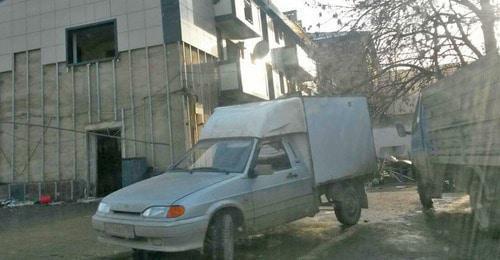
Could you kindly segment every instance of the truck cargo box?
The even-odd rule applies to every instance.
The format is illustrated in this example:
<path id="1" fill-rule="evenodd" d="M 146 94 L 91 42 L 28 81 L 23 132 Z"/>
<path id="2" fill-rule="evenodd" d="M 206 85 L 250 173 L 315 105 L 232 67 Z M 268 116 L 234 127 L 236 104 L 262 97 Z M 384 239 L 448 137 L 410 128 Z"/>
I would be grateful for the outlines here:
<path id="1" fill-rule="evenodd" d="M 316 184 L 326 183 L 334 180 L 372 173 L 376 167 L 376 158 L 371 125 L 366 99 L 361 97 L 340 97 L 336 98 L 328 97 L 312 97 L 303 99 L 307 129 L 311 151 Z"/>
<path id="2" fill-rule="evenodd" d="M 336 180 L 350 178 L 373 173 L 376 168 L 376 158 L 371 125 L 366 99 L 362 97 L 297 97 L 292 98 L 227 107 L 218 108 L 203 129 L 200 140 L 207 139 L 247 137 L 265 138 L 300 133 L 306 133 L 308 141 L 312 166 L 316 185 L 332 182 Z"/>

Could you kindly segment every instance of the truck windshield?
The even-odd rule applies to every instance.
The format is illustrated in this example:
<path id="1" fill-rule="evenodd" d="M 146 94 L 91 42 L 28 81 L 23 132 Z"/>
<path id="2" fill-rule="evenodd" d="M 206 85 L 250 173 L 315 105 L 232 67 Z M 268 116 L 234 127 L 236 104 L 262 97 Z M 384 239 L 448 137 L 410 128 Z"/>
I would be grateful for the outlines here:
<path id="1" fill-rule="evenodd" d="M 202 141 L 197 144 L 188 152 L 184 158 L 173 167 L 170 170 L 202 171 L 213 171 L 231 173 L 241 173 L 243 172 L 252 150 L 253 140 L 248 140 L 210 140 Z"/>

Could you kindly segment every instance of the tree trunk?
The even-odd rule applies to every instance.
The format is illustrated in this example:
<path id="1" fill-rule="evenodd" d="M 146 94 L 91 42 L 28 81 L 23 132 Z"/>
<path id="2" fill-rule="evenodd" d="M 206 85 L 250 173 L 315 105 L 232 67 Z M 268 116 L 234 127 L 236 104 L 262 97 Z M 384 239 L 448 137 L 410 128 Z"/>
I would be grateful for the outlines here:
<path id="1" fill-rule="evenodd" d="M 487 56 L 492 55 L 498 55 L 497 40 L 495 34 L 495 14 L 494 9 L 489 0 L 480 0 L 481 10 L 481 14 L 479 17 L 481 21 L 483 34 L 484 38 L 485 50 Z"/>

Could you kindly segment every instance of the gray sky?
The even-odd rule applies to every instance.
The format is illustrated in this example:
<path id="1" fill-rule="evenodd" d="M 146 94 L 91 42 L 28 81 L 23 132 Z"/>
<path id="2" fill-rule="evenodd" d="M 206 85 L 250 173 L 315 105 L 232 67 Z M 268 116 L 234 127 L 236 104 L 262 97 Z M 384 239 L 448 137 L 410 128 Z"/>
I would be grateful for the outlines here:
<path id="1" fill-rule="evenodd" d="M 307 7 L 305 4 L 306 1 L 313 2 L 329 3 L 330 4 L 342 6 L 347 6 L 350 0 L 272 0 L 281 10 L 281 11 L 298 10 L 298 17 L 303 23 L 303 27 L 308 28 L 311 24 L 312 26 L 309 32 L 326 31 L 337 31 L 341 29 L 341 26 L 337 25 L 337 19 L 332 19 L 332 15 L 336 10 L 324 11 L 323 16 L 319 17 L 320 8 Z M 482 32 L 478 26 L 473 32 L 471 36 L 472 42 L 477 46 L 482 46 Z M 498 22 L 496 33 L 497 39 L 500 39 L 500 30 L 498 29 L 500 26 Z M 320 29 L 315 25 L 319 23 L 321 24 Z M 336 12 L 340 15 L 339 11 Z"/>
<path id="2" fill-rule="evenodd" d="M 281 11 L 298 10 L 299 20 L 302 20 L 304 27 L 308 28 L 308 26 L 312 25 L 310 32 L 323 31 L 334 31 L 339 29 L 336 19 L 332 19 L 333 11 L 326 11 L 321 18 L 318 14 L 320 10 L 318 8 L 314 8 L 306 7 L 305 4 L 306 0 L 272 0 L 281 10 Z M 345 0 L 319 0 L 324 2 L 341 4 L 345 3 Z M 318 28 L 316 24 L 320 23 L 322 27 Z M 309 0 L 313 2 L 316 0 Z"/>

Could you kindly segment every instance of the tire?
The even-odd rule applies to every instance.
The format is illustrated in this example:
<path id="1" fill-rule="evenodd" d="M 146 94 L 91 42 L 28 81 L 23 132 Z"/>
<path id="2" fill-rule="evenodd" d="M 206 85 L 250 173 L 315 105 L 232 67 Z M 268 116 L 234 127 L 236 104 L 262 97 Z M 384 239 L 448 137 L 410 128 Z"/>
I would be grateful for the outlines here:
<path id="1" fill-rule="evenodd" d="M 357 224 L 360 218 L 361 214 L 361 204 L 360 199 L 357 192 L 352 186 L 349 186 L 343 190 L 342 199 L 340 200 L 335 200 L 334 207 L 334 211 L 338 221 L 347 226 L 351 226 Z"/>
<path id="2" fill-rule="evenodd" d="M 208 229 L 207 234 L 205 241 L 205 248 L 204 252 L 209 259 L 220 260 L 234 260 L 235 231 L 235 227 L 233 218 L 231 214 L 223 212 L 215 216 L 211 222 Z"/>
<path id="3" fill-rule="evenodd" d="M 418 185 L 417 189 L 418 191 L 420 201 L 422 206 L 424 210 L 428 210 L 433 208 L 433 203 L 430 190 L 428 186 L 426 185 Z"/>
<path id="4" fill-rule="evenodd" d="M 424 184 L 423 180 L 418 171 L 414 168 L 413 170 L 415 173 L 417 181 L 417 189 L 420 201 L 422 206 L 424 210 L 428 210 L 433 208 L 433 203 L 431 193 L 432 195 L 432 191 L 431 188 L 428 184 Z"/>

